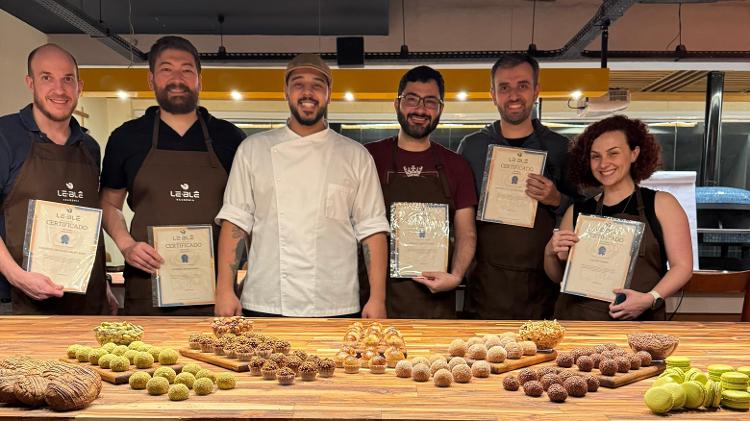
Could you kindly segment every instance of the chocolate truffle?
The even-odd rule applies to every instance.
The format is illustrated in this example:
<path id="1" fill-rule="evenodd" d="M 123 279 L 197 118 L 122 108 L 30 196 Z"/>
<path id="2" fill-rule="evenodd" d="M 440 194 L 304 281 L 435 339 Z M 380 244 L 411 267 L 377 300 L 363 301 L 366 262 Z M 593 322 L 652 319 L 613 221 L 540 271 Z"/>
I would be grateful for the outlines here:
<path id="1" fill-rule="evenodd" d="M 442 368 L 434 373 L 433 379 L 435 386 L 442 387 L 449 387 L 453 382 L 453 377 L 451 372 L 446 368 Z"/>
<path id="2" fill-rule="evenodd" d="M 130 376 L 129 380 L 129 384 L 132 389 L 137 390 L 141 390 L 146 389 L 147 383 L 151 379 L 151 375 L 144 371 L 139 371 Z"/>
<path id="3" fill-rule="evenodd" d="M 565 380 L 566 380 L 571 377 L 578 377 L 578 375 L 576 372 L 569 370 L 564 370 L 557 374 L 561 380 L 561 384 L 564 384 Z"/>
<path id="4" fill-rule="evenodd" d="M 502 342 L 501 338 L 499 336 L 490 334 L 491 335 L 485 335 L 485 346 L 489 349 L 495 346 L 500 346 Z"/>
<path id="5" fill-rule="evenodd" d="M 541 377 L 540 382 L 542 385 L 545 391 L 547 391 L 551 385 L 556 384 L 560 384 L 562 383 L 561 378 L 556 374 L 550 373 Z"/>
<path id="6" fill-rule="evenodd" d="M 600 385 L 600 381 L 599 381 L 598 377 L 589 375 L 585 378 L 587 385 L 588 389 L 588 392 L 596 392 L 598 389 Z"/>
<path id="7" fill-rule="evenodd" d="M 531 381 L 537 381 L 538 379 L 537 371 L 531 368 L 523 368 L 518 374 L 518 381 L 523 385 L 528 382 Z"/>
<path id="8" fill-rule="evenodd" d="M 547 366 L 537 369 L 537 372 L 540 378 L 548 374 L 557 374 L 561 371 L 563 371 L 561 369 L 555 366 Z"/>
<path id="9" fill-rule="evenodd" d="M 574 376 L 576 377 L 571 377 L 565 380 L 563 384 L 569 396 L 577 397 L 581 397 L 585 396 L 588 390 L 588 386 L 586 381 L 582 377 Z"/>
<path id="10" fill-rule="evenodd" d="M 536 354 L 537 352 L 537 347 L 535 343 L 531 341 L 523 341 L 518 343 L 520 345 L 522 349 L 523 355 L 528 356 L 532 356 Z"/>
<path id="11" fill-rule="evenodd" d="M 287 367 L 283 367 L 275 371 L 276 379 L 280 385 L 291 385 L 294 383 L 295 375 L 291 369 Z"/>
<path id="12" fill-rule="evenodd" d="M 595 353 L 590 356 L 591 358 L 593 363 L 593 367 L 598 369 L 600 363 L 602 359 L 601 354 L 597 353 Z"/>
<path id="13" fill-rule="evenodd" d="M 453 357 L 448 363 L 448 368 L 452 370 L 456 365 L 465 364 L 467 364 L 465 359 L 461 357 Z"/>
<path id="14" fill-rule="evenodd" d="M 638 355 L 633 354 L 629 356 L 630 362 L 630 369 L 632 370 L 636 370 L 640 369 L 641 365 L 641 359 Z"/>
<path id="15" fill-rule="evenodd" d="M 212 382 L 210 378 L 199 378 L 201 379 L 196 379 L 193 385 L 193 389 L 196 395 L 202 396 L 207 395 L 213 392 L 214 387 L 214 383 Z"/>
<path id="16" fill-rule="evenodd" d="M 427 359 L 430 362 L 426 365 L 430 366 L 436 361 L 441 360 L 447 362 L 448 361 L 443 355 L 434 353 L 428 356 Z"/>
<path id="17" fill-rule="evenodd" d="M 431 373 L 433 374 L 439 370 L 442 369 L 449 369 L 449 367 L 448 363 L 443 360 L 437 360 L 431 364 L 430 369 Z"/>
<path id="18" fill-rule="evenodd" d="M 581 372 L 589 372 L 593 369 L 594 365 L 593 359 L 591 357 L 587 356 L 583 356 L 579 357 L 576 362 L 576 364 Z"/>
<path id="19" fill-rule="evenodd" d="M 420 363 L 428 366 L 428 367 L 432 364 L 430 360 L 425 357 L 421 356 L 416 356 L 418 357 L 414 357 L 411 361 L 413 367 Z"/>
<path id="20" fill-rule="evenodd" d="M 652 358 L 650 354 L 646 351 L 640 351 L 635 354 L 641 358 L 641 366 L 644 367 L 650 366 L 652 362 Z"/>
<path id="21" fill-rule="evenodd" d="M 334 374 L 336 366 L 335 362 L 329 358 L 325 358 L 320 361 L 319 366 L 319 373 L 320 377 L 327 378 L 332 377 Z"/>
<path id="22" fill-rule="evenodd" d="M 467 347 L 465 342 L 461 339 L 454 339 L 450 344 L 448 349 L 449 355 L 454 356 L 463 357 L 467 351 Z"/>
<path id="23" fill-rule="evenodd" d="M 534 397 L 541 397 L 544 391 L 541 383 L 537 381 L 530 381 L 523 384 L 524 393 L 529 396 Z"/>
<path id="24" fill-rule="evenodd" d="M 505 343 L 504 347 L 507 353 L 507 359 L 520 359 L 523 355 L 523 349 L 518 343 L 514 342 L 510 342 L 506 344 Z"/>
<path id="25" fill-rule="evenodd" d="M 483 343 L 481 344 L 475 344 L 470 346 L 466 355 L 469 358 L 475 360 L 485 360 L 487 353 L 487 349 Z"/>
<path id="26" fill-rule="evenodd" d="M 617 365 L 617 371 L 621 373 L 627 373 L 630 369 L 631 364 L 629 357 L 620 356 L 615 358 L 615 361 Z"/>
<path id="27" fill-rule="evenodd" d="M 183 371 L 175 376 L 174 384 L 183 384 L 189 388 L 187 389 L 192 389 L 195 381 L 195 376 L 189 372 Z"/>
<path id="28" fill-rule="evenodd" d="M 424 364 L 420 363 L 413 366 L 412 372 L 412 376 L 415 381 L 420 382 L 424 382 L 428 381 L 431 375 L 430 368 Z"/>
<path id="29" fill-rule="evenodd" d="M 312 361 L 304 361 L 298 368 L 298 372 L 300 376 L 303 381 L 314 381 L 317 376 L 319 371 L 318 364 Z"/>
<path id="30" fill-rule="evenodd" d="M 169 382 L 166 378 L 157 376 L 149 380 L 146 385 L 146 389 L 150 395 L 162 395 L 168 392 L 169 388 Z"/>
<path id="31" fill-rule="evenodd" d="M 452 368 L 451 372 L 455 381 L 458 383 L 469 383 L 472 377 L 471 368 L 466 364 L 458 364 Z"/>
<path id="32" fill-rule="evenodd" d="M 520 388 L 520 384 L 514 376 L 510 375 L 506 376 L 503 380 L 503 386 L 505 390 L 512 391 L 516 391 Z"/>
<path id="33" fill-rule="evenodd" d="M 487 352 L 486 361 L 493 363 L 501 363 L 506 360 L 507 355 L 507 351 L 503 347 L 499 346 L 492 346 Z"/>
<path id="34" fill-rule="evenodd" d="M 412 363 L 407 360 L 403 360 L 398 362 L 395 368 L 395 373 L 397 377 L 402 378 L 407 378 L 411 377 L 412 373 Z"/>
<path id="35" fill-rule="evenodd" d="M 491 372 L 491 368 L 488 362 L 480 360 L 473 363 L 471 367 L 472 375 L 478 378 L 484 378 L 489 377 Z"/>
<path id="36" fill-rule="evenodd" d="M 612 376 L 616 374 L 618 368 L 617 364 L 614 360 L 610 359 L 606 359 L 601 361 L 599 365 L 599 369 L 602 375 L 608 376 Z"/>
<path id="37" fill-rule="evenodd" d="M 568 393 L 562 385 L 558 384 L 552 384 L 547 390 L 547 394 L 549 399 L 553 402 L 560 403 L 564 402 L 568 398 Z"/>
<path id="38" fill-rule="evenodd" d="M 559 367 L 569 368 L 572 367 L 572 366 L 574 362 L 574 358 L 572 354 L 566 352 L 562 352 L 557 356 L 556 363 Z"/>
<path id="39" fill-rule="evenodd" d="M 595 345 L 595 349 L 596 353 L 601 353 L 608 350 L 608 349 L 605 345 L 601 344 L 596 346 Z"/>
<path id="40" fill-rule="evenodd" d="M 168 396 L 171 401 L 180 401 L 188 399 L 189 395 L 189 390 L 187 386 L 183 384 L 175 384 L 169 387 Z"/>
<path id="41" fill-rule="evenodd" d="M 469 338 L 466 344 L 467 344 L 467 348 L 470 348 L 472 345 L 477 344 L 484 344 L 484 339 L 481 337 L 475 336 L 470 338 Z"/>

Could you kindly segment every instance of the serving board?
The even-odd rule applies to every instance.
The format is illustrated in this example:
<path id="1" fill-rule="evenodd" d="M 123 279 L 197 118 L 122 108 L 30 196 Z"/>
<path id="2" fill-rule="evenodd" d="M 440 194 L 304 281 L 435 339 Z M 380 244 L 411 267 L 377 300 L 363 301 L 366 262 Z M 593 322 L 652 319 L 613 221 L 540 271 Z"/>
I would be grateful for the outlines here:
<path id="1" fill-rule="evenodd" d="M 212 353 L 204 353 L 199 350 L 195 350 L 187 348 L 180 348 L 179 353 L 186 357 L 204 362 L 224 368 L 238 372 L 244 372 L 249 371 L 249 361 L 241 361 L 223 356 L 218 356 Z"/>
<path id="2" fill-rule="evenodd" d="M 151 376 L 162 365 L 156 362 L 150 369 L 139 369 L 135 368 L 121 372 L 115 372 L 109 369 L 105 369 L 87 362 L 83 363 L 75 359 L 61 358 L 58 360 L 74 364 L 78 364 L 92 369 L 99 374 L 102 380 L 112 384 L 127 384 L 131 375 L 139 371 L 143 371 L 148 372 Z M 167 367 L 171 367 L 175 372 L 179 374 L 183 366 L 182 364 L 167 365 Z M 132 363 L 130 367 L 135 367 Z"/>
<path id="3" fill-rule="evenodd" d="M 554 351 L 548 352 L 538 353 L 532 356 L 524 356 L 519 359 L 507 359 L 501 363 L 490 363 L 492 374 L 499 374 L 507 372 L 554 360 L 557 358 L 557 352 L 553 350 Z M 470 367 L 475 360 L 465 358 L 465 359 Z"/>
<path id="4" fill-rule="evenodd" d="M 652 366 L 643 367 L 637 370 L 632 370 L 627 373 L 617 373 L 613 376 L 595 375 L 599 378 L 600 386 L 610 388 L 616 388 L 642 380 L 656 376 L 665 370 L 666 366 L 662 364 L 650 365 Z"/>

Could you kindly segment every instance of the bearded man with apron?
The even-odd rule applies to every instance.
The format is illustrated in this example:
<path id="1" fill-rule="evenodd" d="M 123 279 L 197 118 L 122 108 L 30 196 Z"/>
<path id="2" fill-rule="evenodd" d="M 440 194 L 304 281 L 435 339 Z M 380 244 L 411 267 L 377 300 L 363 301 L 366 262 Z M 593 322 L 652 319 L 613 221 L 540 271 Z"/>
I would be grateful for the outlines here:
<path id="1" fill-rule="evenodd" d="M 100 234 L 96 257 L 85 294 L 63 293 L 62 286 L 44 275 L 25 271 L 21 268 L 29 202 L 35 199 L 87 207 L 98 207 L 99 147 L 95 140 L 84 132 L 72 115 L 81 91 L 77 65 L 71 54 L 55 44 L 46 44 L 32 51 L 29 57 L 29 72 L 27 84 L 34 94 L 34 102 L 15 114 L 0 118 L 0 144 L 7 153 L 0 160 L 2 172 L 2 215 L 3 239 L 0 243 L 0 260 L 3 274 L 11 284 L 12 311 L 16 314 L 104 314 L 118 307 L 106 284 L 103 234 Z"/>
<path id="2" fill-rule="evenodd" d="M 538 201 L 534 227 L 530 228 L 478 221 L 476 263 L 467 287 L 467 312 L 480 319 L 520 319 L 529 320 L 551 318 L 560 287 L 545 275 L 543 262 L 544 250 L 556 224 L 557 217 L 567 208 L 569 198 L 576 195 L 575 188 L 565 179 L 566 157 L 569 140 L 553 132 L 532 117 L 532 111 L 539 92 L 539 67 L 535 59 L 525 54 L 502 56 L 494 65 L 491 72 L 493 102 L 498 108 L 501 119 L 462 139 L 457 153 L 467 159 L 474 173 L 477 189 L 481 190 L 489 145 L 500 145 L 548 152 L 543 175 L 529 174 L 525 194 Z"/>
<path id="3" fill-rule="evenodd" d="M 471 170 L 465 160 L 453 152 L 430 140 L 429 136 L 437 126 L 443 106 L 444 82 L 439 72 L 427 66 L 419 66 L 407 72 L 402 78 L 394 105 L 401 128 L 398 136 L 365 145 L 376 163 L 383 191 L 386 209 L 389 219 L 391 205 L 396 202 L 410 202 L 448 204 L 450 231 L 455 240 L 449 250 L 449 267 L 447 272 L 424 272 L 421 276 L 411 279 L 388 278 L 386 284 L 386 309 L 389 318 L 441 318 L 450 319 L 456 317 L 456 290 L 471 262 L 475 250 L 474 208 L 477 202 Z M 363 290 L 366 284 L 360 274 L 360 286 Z"/>
<path id="4" fill-rule="evenodd" d="M 213 315 L 213 306 L 153 307 L 151 276 L 162 263 L 162 258 L 148 242 L 148 226 L 213 224 L 214 251 L 218 242 L 219 227 L 212 223 L 220 208 L 231 162 L 244 133 L 232 124 L 214 117 L 197 104 L 200 87 L 200 64 L 196 49 L 185 39 L 171 36 L 159 39 L 149 53 L 149 79 L 160 107 L 150 107 L 143 117 L 125 123 L 113 132 L 108 143 L 103 164 L 101 202 L 105 213 L 104 222 L 105 228 L 125 257 L 125 313 L 131 315 Z M 122 211 L 126 195 L 134 215 L 128 233 Z"/>

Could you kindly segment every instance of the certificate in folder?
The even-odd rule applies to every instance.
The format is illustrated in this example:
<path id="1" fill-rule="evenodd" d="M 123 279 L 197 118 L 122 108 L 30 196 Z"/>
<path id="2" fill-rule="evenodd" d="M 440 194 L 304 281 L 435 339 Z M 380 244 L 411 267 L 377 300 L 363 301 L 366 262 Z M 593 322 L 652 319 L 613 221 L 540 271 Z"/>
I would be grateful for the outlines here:
<path id="1" fill-rule="evenodd" d="M 447 204 L 403 202 L 396 202 L 391 205 L 391 228 L 390 243 L 391 247 L 390 270 L 390 278 L 409 278 L 419 276 L 424 272 L 446 272 L 448 265 L 449 227 L 449 213 Z"/>

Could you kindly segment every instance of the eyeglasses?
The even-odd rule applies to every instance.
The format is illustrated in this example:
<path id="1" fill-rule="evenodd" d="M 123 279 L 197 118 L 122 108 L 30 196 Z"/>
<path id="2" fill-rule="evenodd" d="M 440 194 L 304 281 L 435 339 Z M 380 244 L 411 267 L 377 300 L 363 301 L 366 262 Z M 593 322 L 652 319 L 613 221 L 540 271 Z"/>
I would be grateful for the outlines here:
<path id="1" fill-rule="evenodd" d="M 418 107 L 420 103 L 423 103 L 425 108 L 431 110 L 438 110 L 442 106 L 444 102 L 439 98 L 433 96 L 421 97 L 415 94 L 406 94 L 397 97 L 401 102 L 404 105 L 408 107 L 414 108 Z"/>

